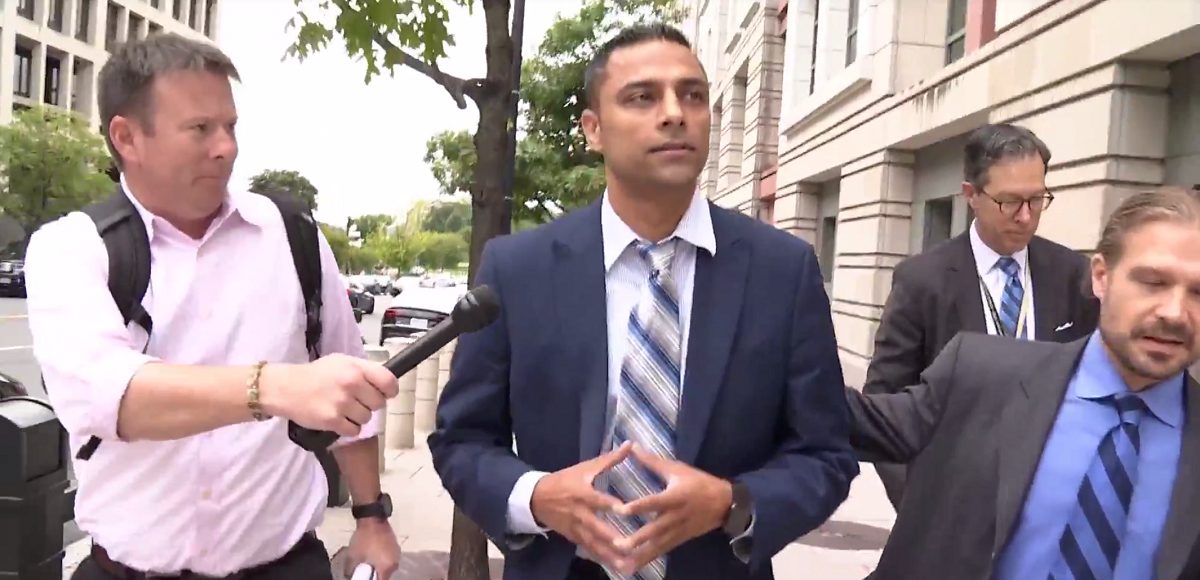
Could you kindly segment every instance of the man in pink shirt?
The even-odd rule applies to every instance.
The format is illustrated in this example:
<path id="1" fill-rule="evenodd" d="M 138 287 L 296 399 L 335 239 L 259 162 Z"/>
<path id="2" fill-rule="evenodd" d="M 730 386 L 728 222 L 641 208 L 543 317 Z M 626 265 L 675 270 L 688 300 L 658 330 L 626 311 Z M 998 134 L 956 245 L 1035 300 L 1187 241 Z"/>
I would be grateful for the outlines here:
<path id="1" fill-rule="evenodd" d="M 121 184 L 147 228 L 152 266 L 149 288 L 141 304 L 154 320 L 152 336 L 124 321 L 107 287 L 108 255 L 91 217 L 77 211 L 42 227 L 31 239 L 26 258 L 29 323 L 49 396 L 70 437 L 73 454 L 93 436 L 104 441 L 86 461 L 75 461 L 78 484 L 75 518 L 94 546 L 73 577 L 80 580 L 159 577 L 327 580 L 331 575 L 327 551 L 313 531 L 322 520 L 327 494 L 325 475 L 315 456 L 288 439 L 287 422 L 342 435 L 332 451 L 347 481 L 354 505 L 367 505 L 350 542 L 351 562 L 367 561 L 386 579 L 396 568 L 401 549 L 387 520 L 391 501 L 381 493 L 377 457 L 377 413 L 397 390 L 396 379 L 382 366 L 365 360 L 360 336 L 328 242 L 321 237 L 323 329 L 318 351 L 326 356 L 309 363 L 302 295 L 280 211 L 268 198 L 227 188 L 238 148 L 234 130 L 237 117 L 229 79 L 239 79 L 235 66 L 217 48 L 173 35 L 156 35 L 116 51 L 99 74 L 99 106 L 108 144 L 122 172 Z"/>

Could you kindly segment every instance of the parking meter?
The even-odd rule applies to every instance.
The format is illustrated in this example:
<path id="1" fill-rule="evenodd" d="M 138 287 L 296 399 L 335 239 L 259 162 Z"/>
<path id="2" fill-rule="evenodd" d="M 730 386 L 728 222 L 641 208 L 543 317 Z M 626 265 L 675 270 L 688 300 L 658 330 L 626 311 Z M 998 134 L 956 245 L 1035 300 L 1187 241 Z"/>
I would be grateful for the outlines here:
<path id="1" fill-rule="evenodd" d="M 0 400 L 0 580 L 62 580 L 63 528 L 66 511 L 66 492 L 68 485 L 66 434 L 48 403 L 32 397 L 16 397 Z"/>

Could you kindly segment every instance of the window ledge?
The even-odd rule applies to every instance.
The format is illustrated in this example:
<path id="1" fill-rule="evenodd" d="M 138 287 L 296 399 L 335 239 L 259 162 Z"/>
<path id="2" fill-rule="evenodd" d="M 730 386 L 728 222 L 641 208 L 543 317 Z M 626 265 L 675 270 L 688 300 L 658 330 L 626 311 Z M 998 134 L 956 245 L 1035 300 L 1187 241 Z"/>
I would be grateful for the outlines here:
<path id="1" fill-rule="evenodd" d="M 873 68 L 871 54 L 860 58 L 836 74 L 833 78 L 818 86 L 814 92 L 789 110 L 785 110 L 781 120 L 781 133 L 786 134 L 795 132 L 807 122 L 826 113 L 846 100 L 852 95 L 871 85 Z"/>

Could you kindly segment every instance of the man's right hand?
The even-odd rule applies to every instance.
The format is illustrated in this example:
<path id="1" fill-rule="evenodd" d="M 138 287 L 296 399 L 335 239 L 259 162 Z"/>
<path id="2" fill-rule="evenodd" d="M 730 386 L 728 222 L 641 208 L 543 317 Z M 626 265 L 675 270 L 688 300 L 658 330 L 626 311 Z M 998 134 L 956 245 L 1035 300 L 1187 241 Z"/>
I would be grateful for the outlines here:
<path id="1" fill-rule="evenodd" d="M 596 513 L 603 511 L 611 511 L 623 504 L 619 499 L 597 491 L 592 484 L 597 476 L 614 467 L 630 455 L 632 445 L 628 441 L 620 447 L 596 458 L 547 475 L 538 481 L 533 491 L 531 502 L 532 513 L 538 524 L 554 530 L 576 545 L 582 547 L 599 560 L 615 568 L 623 568 L 628 555 L 616 549 L 615 542 L 622 534 Z"/>
<path id="2" fill-rule="evenodd" d="M 384 407 L 388 398 L 396 397 L 398 390 L 397 378 L 379 363 L 341 354 L 332 354 L 306 364 L 267 364 L 262 370 L 260 381 L 260 402 L 266 414 L 287 418 L 306 428 L 335 432 L 343 436 L 356 436 L 363 425 L 371 419 L 372 412 Z"/>

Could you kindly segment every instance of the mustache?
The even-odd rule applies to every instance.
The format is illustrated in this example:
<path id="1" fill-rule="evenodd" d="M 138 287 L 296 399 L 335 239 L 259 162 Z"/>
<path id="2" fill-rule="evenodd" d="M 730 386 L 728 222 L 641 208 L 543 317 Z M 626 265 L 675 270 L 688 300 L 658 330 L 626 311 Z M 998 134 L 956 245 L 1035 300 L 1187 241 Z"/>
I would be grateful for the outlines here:
<path id="1" fill-rule="evenodd" d="M 1194 333 L 1192 329 L 1186 324 L 1176 322 L 1161 320 L 1161 319 L 1151 324 L 1138 327 L 1134 333 L 1134 337 L 1151 337 L 1163 340 L 1180 341 L 1178 342 L 1188 343 L 1192 340 Z"/>

